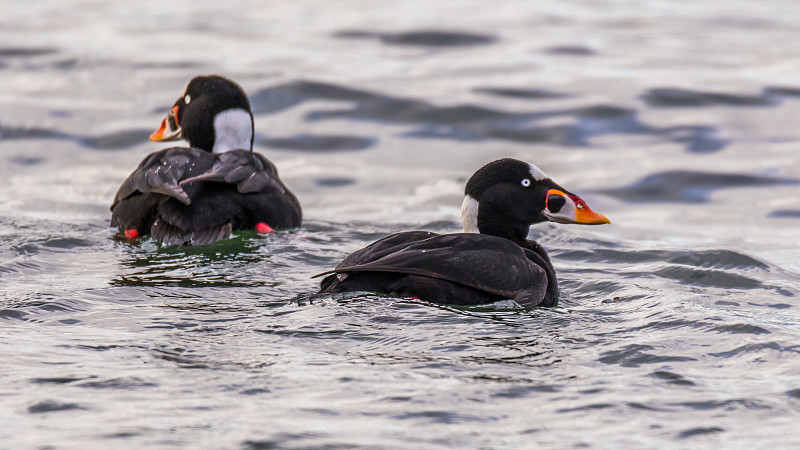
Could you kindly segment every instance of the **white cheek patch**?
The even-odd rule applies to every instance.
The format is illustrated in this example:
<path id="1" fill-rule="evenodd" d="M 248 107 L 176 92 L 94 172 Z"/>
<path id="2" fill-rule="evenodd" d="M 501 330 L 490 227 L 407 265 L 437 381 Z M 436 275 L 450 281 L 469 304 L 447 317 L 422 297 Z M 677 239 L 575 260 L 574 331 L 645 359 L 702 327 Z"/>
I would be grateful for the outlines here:
<path id="1" fill-rule="evenodd" d="M 479 233 L 477 223 L 479 202 L 470 196 L 466 195 L 462 204 L 462 225 L 465 233 Z"/>
<path id="2" fill-rule="evenodd" d="M 238 108 L 224 111 L 215 116 L 214 121 L 215 142 L 212 151 L 215 153 L 221 153 L 237 149 L 250 150 L 252 142 L 253 132 L 252 118 L 246 110 Z"/>
<path id="3" fill-rule="evenodd" d="M 542 170 L 532 164 L 529 164 L 531 176 L 534 178 L 532 179 L 539 181 L 544 180 L 549 178 Z"/>

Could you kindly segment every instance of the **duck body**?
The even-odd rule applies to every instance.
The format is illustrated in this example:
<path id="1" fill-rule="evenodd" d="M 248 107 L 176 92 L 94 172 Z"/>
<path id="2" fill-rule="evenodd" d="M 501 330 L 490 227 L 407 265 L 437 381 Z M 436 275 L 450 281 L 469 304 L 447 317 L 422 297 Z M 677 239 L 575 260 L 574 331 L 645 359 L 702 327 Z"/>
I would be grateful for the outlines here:
<path id="1" fill-rule="evenodd" d="M 301 224 L 302 212 L 296 197 L 283 185 L 273 164 L 262 155 L 245 150 L 235 150 L 217 154 L 194 148 L 174 147 L 149 154 L 120 187 L 111 206 L 112 214 L 111 225 L 123 229 L 136 229 L 142 234 L 151 234 L 156 241 L 169 245 L 198 245 L 209 244 L 228 237 L 234 230 L 253 229 L 258 223 L 265 223 L 276 229 L 294 228 Z"/>
<path id="2" fill-rule="evenodd" d="M 400 232 L 384 238 L 347 256 L 321 283 L 321 291 L 329 293 L 367 291 L 400 296 L 417 297 L 434 303 L 460 305 L 476 305 L 511 299 L 523 306 L 552 306 L 557 302 L 558 290 L 555 272 L 547 254 L 535 241 L 526 241 L 525 245 L 519 245 L 507 239 L 489 235 L 470 233 L 440 234 L 422 231 Z"/>
<path id="3" fill-rule="evenodd" d="M 545 249 L 527 237 L 531 225 L 547 221 L 559 223 L 596 224 L 609 223 L 608 219 L 590 209 L 583 200 L 555 183 L 537 167 L 514 159 L 501 159 L 487 164 L 476 172 L 467 183 L 462 210 L 463 233 L 445 234 L 417 231 L 397 233 L 375 242 L 349 255 L 332 270 L 318 275 L 326 276 L 321 282 L 320 293 L 333 293 L 364 291 L 417 298 L 439 304 L 476 305 L 511 299 L 525 307 L 557 305 L 559 292 L 555 270 Z"/>
<path id="4" fill-rule="evenodd" d="M 253 129 L 249 101 L 239 86 L 223 77 L 209 76 L 193 78 L 183 95 L 162 122 L 161 128 L 150 137 L 153 141 L 188 139 L 191 147 L 173 147 L 150 153 L 121 185 L 111 206 L 111 225 L 126 230 L 136 230 L 138 235 L 151 235 L 154 240 L 169 245 L 196 245 L 209 244 L 228 237 L 233 231 L 252 228 L 262 223 L 276 230 L 301 226 L 303 212 L 297 199 L 280 180 L 276 167 L 264 156 L 252 151 Z"/>

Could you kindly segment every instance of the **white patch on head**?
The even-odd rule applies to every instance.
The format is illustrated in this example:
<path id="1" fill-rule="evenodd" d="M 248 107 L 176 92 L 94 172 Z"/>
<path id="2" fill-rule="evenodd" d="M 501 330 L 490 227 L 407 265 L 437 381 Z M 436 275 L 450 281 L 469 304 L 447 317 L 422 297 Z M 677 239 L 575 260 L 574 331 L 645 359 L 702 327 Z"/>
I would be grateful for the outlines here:
<path id="1" fill-rule="evenodd" d="M 539 181 L 544 180 L 549 178 L 542 170 L 532 164 L 529 164 L 531 174 L 534 179 L 535 180 Z"/>
<path id="2" fill-rule="evenodd" d="M 220 113 L 215 116 L 214 121 L 215 141 L 212 151 L 215 153 L 221 153 L 236 149 L 251 150 L 253 131 L 252 119 L 249 113 L 243 109 L 238 108 L 226 110 Z"/>
<path id="3" fill-rule="evenodd" d="M 462 204 L 462 225 L 465 233 L 479 233 L 477 223 L 479 202 L 469 195 L 466 195 Z"/>

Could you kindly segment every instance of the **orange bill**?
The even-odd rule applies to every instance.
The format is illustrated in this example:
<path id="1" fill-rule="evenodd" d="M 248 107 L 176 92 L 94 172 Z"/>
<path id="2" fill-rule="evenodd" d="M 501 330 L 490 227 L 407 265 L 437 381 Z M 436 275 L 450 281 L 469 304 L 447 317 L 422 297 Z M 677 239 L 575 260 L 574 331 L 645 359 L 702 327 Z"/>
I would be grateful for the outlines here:
<path id="1" fill-rule="evenodd" d="M 610 220 L 603 215 L 594 211 L 579 197 L 573 194 L 569 194 L 557 189 L 551 189 L 546 193 L 545 208 L 542 212 L 549 221 L 558 223 L 569 224 L 577 224 L 592 225 L 609 224 Z"/>
<path id="2" fill-rule="evenodd" d="M 158 130 L 152 133 L 149 138 L 152 141 L 166 141 L 180 139 L 182 130 L 178 124 L 177 121 L 178 106 L 174 106 L 163 120 Z"/>

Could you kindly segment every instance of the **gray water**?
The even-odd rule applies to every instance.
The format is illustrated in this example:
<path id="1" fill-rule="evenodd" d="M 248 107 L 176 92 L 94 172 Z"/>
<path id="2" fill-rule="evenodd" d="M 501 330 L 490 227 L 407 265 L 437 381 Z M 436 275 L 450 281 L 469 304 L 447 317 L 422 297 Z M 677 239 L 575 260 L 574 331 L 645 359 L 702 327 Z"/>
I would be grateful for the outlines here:
<path id="1" fill-rule="evenodd" d="M 795 301 L 800 293 L 800 126 L 800 6 L 791 0 L 704 2 L 648 1 L 357 1 L 215 2 L 0 0 L 0 448 L 105 448 L 792 448 L 800 445 L 800 308 Z M 464 182 L 475 169 L 498 157 L 516 157 L 536 164 L 613 221 L 603 228 L 538 224 L 530 233 L 549 250 L 562 283 L 562 300 L 556 308 L 524 310 L 507 303 L 464 309 L 365 294 L 303 299 L 318 286 L 312 275 L 332 267 L 346 254 L 392 232 L 416 229 L 456 233 Z M 146 140 L 192 76 L 217 72 L 237 80 L 249 92 L 255 113 L 257 149 L 271 158 L 304 206 L 306 222 L 299 230 L 264 236 L 247 233 L 202 249 L 112 242 L 108 207 L 118 186 L 145 155 L 163 146 Z"/>

